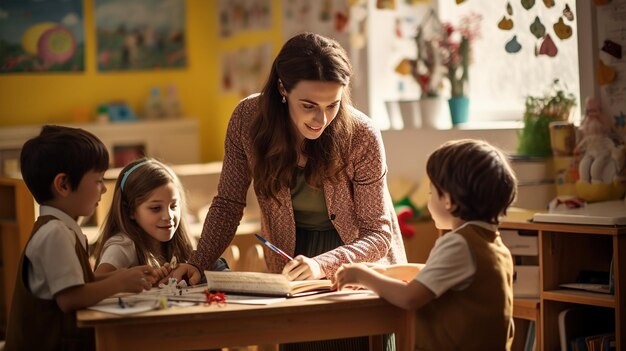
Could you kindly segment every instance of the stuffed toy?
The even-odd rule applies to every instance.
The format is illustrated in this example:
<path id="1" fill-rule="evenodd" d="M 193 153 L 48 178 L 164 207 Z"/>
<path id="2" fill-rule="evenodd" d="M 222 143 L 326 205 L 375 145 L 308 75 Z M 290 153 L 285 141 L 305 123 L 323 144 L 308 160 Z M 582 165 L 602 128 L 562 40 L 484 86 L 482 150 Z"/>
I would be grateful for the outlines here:
<path id="1" fill-rule="evenodd" d="M 397 216 L 400 229 L 401 233 L 404 238 L 409 238 L 413 237 L 416 233 L 416 231 L 414 227 L 407 222 L 414 217 L 414 212 L 412 208 L 408 206 L 401 206 L 396 208 Z"/>
<path id="2" fill-rule="evenodd" d="M 575 151 L 582 156 L 579 163 L 579 180 L 577 184 L 577 191 L 581 197 L 588 201 L 603 201 L 621 197 L 624 193 L 623 184 L 619 184 L 618 177 L 624 168 L 625 158 L 623 141 L 611 139 L 612 126 L 610 121 L 602 114 L 598 101 L 594 98 L 587 98 L 585 115 L 580 127 L 581 137 Z"/>

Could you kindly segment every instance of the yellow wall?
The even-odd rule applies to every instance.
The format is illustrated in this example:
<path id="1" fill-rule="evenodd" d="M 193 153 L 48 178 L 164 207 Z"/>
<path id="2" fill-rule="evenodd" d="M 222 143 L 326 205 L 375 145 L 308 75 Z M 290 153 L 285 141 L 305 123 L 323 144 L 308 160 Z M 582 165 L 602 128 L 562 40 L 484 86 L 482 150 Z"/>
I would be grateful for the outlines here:
<path id="1" fill-rule="evenodd" d="M 201 156 L 203 161 L 221 160 L 223 156 L 223 142 L 228 119 L 233 108 L 241 97 L 235 94 L 224 95 L 219 92 L 219 53 L 267 41 L 271 41 L 275 54 L 282 44 L 280 28 L 280 0 L 272 0 L 273 24 L 269 31 L 240 34 L 228 39 L 218 38 L 217 0 L 187 0 L 186 5 L 186 39 L 188 63 L 186 68 L 156 71 L 118 72 L 99 73 L 96 66 L 96 45 L 94 19 L 94 0 L 84 0 L 84 11 L 86 52 L 84 72 L 67 74 L 54 73 L 8 74 L 0 75 L 0 127 L 32 124 L 73 122 L 74 109 L 86 108 L 94 115 L 98 104 L 121 99 L 127 101 L 136 113 L 142 111 L 145 100 L 152 85 L 164 88 L 170 84 L 176 84 L 185 116 L 200 119 Z"/>

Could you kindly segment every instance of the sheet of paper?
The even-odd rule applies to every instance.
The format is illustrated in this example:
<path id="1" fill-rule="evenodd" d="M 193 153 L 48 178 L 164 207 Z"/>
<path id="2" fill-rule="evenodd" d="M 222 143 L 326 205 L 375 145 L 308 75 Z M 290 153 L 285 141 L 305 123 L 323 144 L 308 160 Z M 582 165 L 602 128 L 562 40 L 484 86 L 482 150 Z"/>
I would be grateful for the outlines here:
<path id="1" fill-rule="evenodd" d="M 258 305 L 268 305 L 284 301 L 287 299 L 284 297 L 265 297 L 251 296 L 241 295 L 227 294 L 227 303 L 243 304 Z"/>
<path id="2" fill-rule="evenodd" d="M 158 305 L 154 300 L 150 301 L 138 301 L 133 303 L 132 306 L 126 306 L 123 308 L 119 305 L 116 298 L 116 303 L 97 304 L 88 308 L 88 309 L 121 315 L 128 315 L 135 314 L 152 310 L 156 309 Z"/>

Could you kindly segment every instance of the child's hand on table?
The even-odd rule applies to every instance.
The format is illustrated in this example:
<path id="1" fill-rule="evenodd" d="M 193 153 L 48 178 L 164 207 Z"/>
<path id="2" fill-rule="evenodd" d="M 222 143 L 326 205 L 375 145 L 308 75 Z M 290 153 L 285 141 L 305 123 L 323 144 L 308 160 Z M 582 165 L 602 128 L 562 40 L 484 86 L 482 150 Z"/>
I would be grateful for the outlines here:
<path id="1" fill-rule="evenodd" d="M 115 276 L 122 284 L 124 292 L 129 292 L 138 293 L 144 290 L 149 290 L 156 281 L 156 274 L 154 269 L 146 264 L 142 266 L 136 266 L 131 268 L 118 270 Z"/>
<path id="2" fill-rule="evenodd" d="M 191 285 L 196 285 L 201 279 L 201 272 L 194 266 L 190 264 L 184 263 L 180 263 L 177 267 L 170 272 L 169 275 L 161 279 L 158 283 L 168 284 L 169 278 L 175 278 L 178 283 L 186 277 L 187 282 Z"/>

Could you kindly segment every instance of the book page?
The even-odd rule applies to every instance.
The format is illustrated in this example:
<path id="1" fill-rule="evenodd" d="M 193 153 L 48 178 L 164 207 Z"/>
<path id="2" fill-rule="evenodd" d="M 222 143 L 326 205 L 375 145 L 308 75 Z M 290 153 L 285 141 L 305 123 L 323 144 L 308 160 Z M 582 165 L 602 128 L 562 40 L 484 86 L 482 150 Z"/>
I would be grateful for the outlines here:
<path id="1" fill-rule="evenodd" d="M 315 291 L 330 291 L 332 284 L 330 280 L 317 280 L 289 281 L 283 274 L 249 272 L 221 272 L 205 271 L 208 289 L 214 291 L 218 291 L 231 292 L 243 294 L 252 294 L 272 296 L 293 296 L 304 292 Z"/>
<path id="2" fill-rule="evenodd" d="M 205 271 L 205 275 L 207 279 L 207 286 L 209 290 L 216 291 L 232 292 L 250 294 L 255 294 L 275 296 L 288 296 L 290 289 L 288 279 L 281 274 L 262 273 L 252 272 L 235 272 L 231 271 L 227 272 L 222 271 L 218 272 L 210 271 Z"/>
<path id="3" fill-rule="evenodd" d="M 325 291 L 331 291 L 332 287 L 332 281 L 325 279 L 323 280 L 311 280 L 291 281 L 289 282 L 290 288 L 290 295 L 294 296 L 304 292 L 309 292 L 316 291 L 314 292 Z"/>

